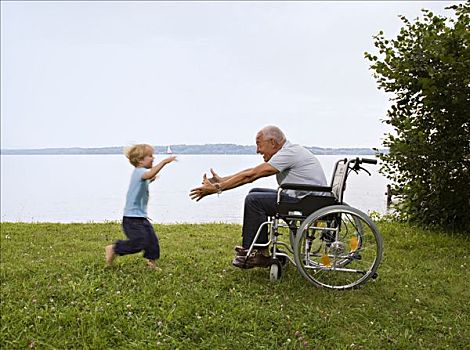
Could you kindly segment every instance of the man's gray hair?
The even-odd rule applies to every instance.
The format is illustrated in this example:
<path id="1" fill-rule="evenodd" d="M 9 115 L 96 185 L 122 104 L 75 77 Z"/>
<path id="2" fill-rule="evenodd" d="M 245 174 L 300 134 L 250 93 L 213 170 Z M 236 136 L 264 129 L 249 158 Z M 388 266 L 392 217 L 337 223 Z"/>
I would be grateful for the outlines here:
<path id="1" fill-rule="evenodd" d="M 284 134 L 281 130 L 281 129 L 275 126 L 265 126 L 261 131 L 265 139 L 273 139 L 277 144 L 281 144 L 285 142 L 286 138 Z"/>

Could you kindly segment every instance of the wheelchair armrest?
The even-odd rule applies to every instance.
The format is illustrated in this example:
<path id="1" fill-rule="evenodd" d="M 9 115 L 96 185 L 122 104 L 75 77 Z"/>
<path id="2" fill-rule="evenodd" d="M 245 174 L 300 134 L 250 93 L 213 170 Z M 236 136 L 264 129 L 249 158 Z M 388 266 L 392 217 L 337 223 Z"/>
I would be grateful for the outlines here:
<path id="1" fill-rule="evenodd" d="M 278 187 L 281 189 L 300 190 L 306 191 L 327 192 L 331 192 L 332 188 L 328 186 L 320 186 L 312 185 L 302 184 L 284 183 L 286 184 L 282 184 Z"/>

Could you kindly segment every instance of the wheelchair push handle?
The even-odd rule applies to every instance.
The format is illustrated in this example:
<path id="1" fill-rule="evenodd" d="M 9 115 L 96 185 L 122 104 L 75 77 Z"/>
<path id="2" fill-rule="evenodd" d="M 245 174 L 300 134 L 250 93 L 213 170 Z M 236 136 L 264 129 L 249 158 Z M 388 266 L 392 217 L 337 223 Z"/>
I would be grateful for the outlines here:
<path id="1" fill-rule="evenodd" d="M 362 158 L 356 157 L 358 158 L 352 159 L 348 162 L 354 164 L 349 168 L 352 170 L 356 172 L 357 173 L 361 170 L 362 170 L 369 174 L 370 177 L 371 175 L 371 173 L 366 169 L 360 166 L 360 164 L 377 164 L 377 160 L 375 159 Z"/>
<path id="2" fill-rule="evenodd" d="M 362 158 L 359 160 L 363 163 L 370 164 L 377 164 L 377 160 L 375 159 Z"/>
<path id="3" fill-rule="evenodd" d="M 360 167 L 361 169 L 360 164 L 377 164 L 377 159 L 361 158 L 358 157 L 354 159 L 350 159 L 348 163 L 351 163 L 353 168 L 358 170 Z"/>

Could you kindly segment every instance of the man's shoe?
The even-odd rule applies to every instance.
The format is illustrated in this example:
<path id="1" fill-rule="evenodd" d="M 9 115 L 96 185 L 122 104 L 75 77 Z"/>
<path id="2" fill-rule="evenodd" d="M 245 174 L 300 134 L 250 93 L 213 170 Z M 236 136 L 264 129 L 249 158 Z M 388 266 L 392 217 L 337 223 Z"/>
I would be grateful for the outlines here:
<path id="1" fill-rule="evenodd" d="M 268 267 L 272 264 L 272 260 L 271 256 L 266 256 L 260 252 L 256 252 L 254 255 L 250 255 L 250 257 L 248 257 L 247 262 L 248 264 L 254 267 Z"/>
<path id="2" fill-rule="evenodd" d="M 244 269 L 249 269 L 254 267 L 249 265 L 246 263 L 247 260 L 245 256 L 237 256 L 233 259 L 232 264 L 233 266 L 238 267 Z"/>
<path id="3" fill-rule="evenodd" d="M 247 249 L 242 246 L 237 246 L 236 245 L 235 250 L 237 254 L 237 256 L 246 256 L 248 252 L 249 249 Z"/>
<path id="4" fill-rule="evenodd" d="M 262 253 L 258 252 L 248 257 L 244 256 L 237 256 L 232 262 L 233 265 L 237 267 L 246 269 L 256 267 L 268 267 L 272 264 L 272 260 L 270 256 L 264 256 Z"/>

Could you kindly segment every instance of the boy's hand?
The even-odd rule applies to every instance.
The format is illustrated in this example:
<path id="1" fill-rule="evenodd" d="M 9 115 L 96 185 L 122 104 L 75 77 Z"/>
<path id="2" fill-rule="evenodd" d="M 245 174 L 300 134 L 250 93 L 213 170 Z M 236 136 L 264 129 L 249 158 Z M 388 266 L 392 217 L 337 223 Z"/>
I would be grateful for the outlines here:
<path id="1" fill-rule="evenodd" d="M 171 156 L 169 157 L 168 157 L 164 160 L 166 164 L 168 164 L 174 161 L 177 161 L 177 157 L 175 156 Z"/>
<path id="2" fill-rule="evenodd" d="M 154 181 L 156 176 L 165 165 L 170 163 L 176 160 L 176 156 L 171 156 L 164 159 L 154 166 L 148 171 L 146 172 L 142 175 L 142 179 Z"/>

